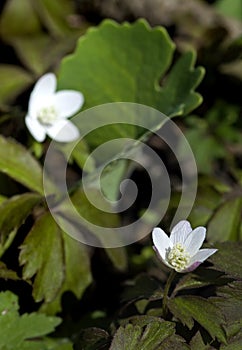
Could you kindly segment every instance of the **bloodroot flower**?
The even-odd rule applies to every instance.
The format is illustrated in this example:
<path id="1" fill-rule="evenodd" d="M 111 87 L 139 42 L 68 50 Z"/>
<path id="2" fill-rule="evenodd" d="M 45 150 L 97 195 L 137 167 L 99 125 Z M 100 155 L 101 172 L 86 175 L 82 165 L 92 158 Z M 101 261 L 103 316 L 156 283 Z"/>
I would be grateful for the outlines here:
<path id="1" fill-rule="evenodd" d="M 56 91 L 56 86 L 57 84 L 55 75 L 52 73 L 47 73 L 40 78 L 35 85 L 29 99 L 28 112 L 25 118 L 26 125 L 32 135 L 38 142 L 43 142 L 47 135 L 54 140 L 61 142 L 70 142 L 76 140 L 79 136 L 79 130 L 72 122 L 66 119 L 77 113 L 82 106 L 84 101 L 83 95 L 80 92 L 71 90 L 66 90 Z"/>
<path id="2" fill-rule="evenodd" d="M 200 249 L 205 239 L 206 233 L 206 227 L 198 227 L 193 230 L 189 222 L 185 220 L 181 220 L 172 230 L 169 238 L 162 229 L 158 228 L 154 228 L 152 235 L 155 250 L 158 256 L 164 264 L 178 272 L 181 273 L 192 271 L 195 269 L 210 256 L 215 253 L 218 249 Z"/>

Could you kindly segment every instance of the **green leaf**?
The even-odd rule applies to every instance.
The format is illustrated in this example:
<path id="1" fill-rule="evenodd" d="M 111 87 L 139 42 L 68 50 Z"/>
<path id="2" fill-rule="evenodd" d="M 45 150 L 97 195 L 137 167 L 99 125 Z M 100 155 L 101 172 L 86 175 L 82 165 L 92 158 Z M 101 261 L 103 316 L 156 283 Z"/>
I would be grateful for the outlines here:
<path id="1" fill-rule="evenodd" d="M 31 278 L 36 274 L 33 286 L 33 293 L 34 299 L 38 302 L 44 299 L 46 302 L 50 302 L 55 298 L 61 287 L 64 279 L 64 260 L 61 234 L 59 228 L 50 214 L 45 214 L 37 220 L 32 229 L 22 244 L 19 259 L 21 265 L 24 265 L 23 270 L 23 278 L 27 280 Z"/>
<path id="2" fill-rule="evenodd" d="M 236 335 L 230 339 L 229 338 L 228 344 L 222 344 L 220 348 L 220 350 L 241 350 L 242 340 L 242 332 L 240 332 L 240 333 Z"/>
<path id="3" fill-rule="evenodd" d="M 74 49 L 76 41 L 76 36 L 66 36 L 64 40 L 57 41 L 50 37 L 48 34 L 40 32 L 40 33 L 36 35 L 19 37 L 14 37 L 8 40 L 14 48 L 18 56 L 22 63 L 36 75 L 42 75 L 49 69 L 63 56 Z"/>
<path id="4" fill-rule="evenodd" d="M 200 105 L 202 101 L 202 97 L 197 93 L 193 91 L 200 83 L 204 75 L 204 69 L 201 67 L 194 68 L 194 65 L 196 58 L 195 52 L 187 52 L 180 58 L 174 66 L 167 78 L 165 82 L 164 87 L 162 87 L 160 95 L 158 93 L 156 98 L 157 100 L 154 106 L 156 108 L 164 113 L 169 116 L 174 116 L 178 115 L 187 114 Z"/>
<path id="5" fill-rule="evenodd" d="M 221 310 L 224 315 L 226 322 L 226 331 L 228 336 L 232 336 L 238 332 L 241 328 L 242 318 L 242 281 L 235 281 L 231 282 L 225 286 L 221 286 L 217 288 L 217 297 L 213 297 L 211 298 L 214 304 L 216 304 Z"/>
<path id="6" fill-rule="evenodd" d="M 228 276 L 235 278 L 241 279 L 242 277 L 241 264 L 242 242 L 225 242 L 221 243 L 217 243 L 215 247 L 219 250 L 214 255 L 209 258 L 209 259 L 213 264 L 215 269 L 225 272 Z"/>
<path id="7" fill-rule="evenodd" d="M 240 218 L 242 207 L 242 198 L 237 198 L 235 199 L 229 200 L 219 207 L 210 221 L 208 225 L 207 239 L 211 242 L 221 242 L 229 240 L 234 241 L 239 240 L 240 231 L 239 233 L 240 228 L 240 224 L 241 218 Z"/>
<path id="8" fill-rule="evenodd" d="M 224 323 L 224 319 L 220 309 L 215 306 L 212 302 L 203 298 L 194 296 L 181 296 L 169 300 L 169 304 L 168 305 L 170 310 L 176 318 L 177 318 L 190 329 L 192 329 L 194 325 L 194 319 L 206 329 L 213 339 L 217 338 L 220 342 L 226 342 L 225 334 L 222 325 Z"/>
<path id="9" fill-rule="evenodd" d="M 232 2 L 229 0 L 221 0 L 217 1 L 215 6 L 219 11 L 221 13 L 226 16 L 234 17 L 235 18 L 241 21 L 242 21 L 242 5 L 241 0 L 233 0 L 233 2 Z"/>
<path id="10" fill-rule="evenodd" d="M 46 312 L 49 314 L 54 314 L 61 311 L 61 297 L 65 291 L 72 291 L 77 298 L 81 298 L 85 290 L 89 285 L 92 281 L 91 269 L 90 264 L 90 260 L 86 246 L 80 243 L 69 236 L 66 233 L 62 232 L 62 234 L 64 245 L 65 267 L 65 278 L 61 289 L 56 297 L 52 302 L 44 304 L 41 308 L 41 311 Z"/>
<path id="11" fill-rule="evenodd" d="M 202 79 L 203 72 L 201 68 L 193 68 L 195 57 L 192 53 L 185 54 L 175 65 L 160 88 L 159 82 L 171 65 L 174 46 L 165 29 L 161 27 L 151 28 L 146 21 L 142 19 L 132 24 L 125 23 L 120 25 L 110 20 L 105 20 L 99 27 L 90 29 L 85 36 L 81 37 L 76 50 L 74 54 L 65 58 L 61 63 L 59 78 L 59 88 L 68 88 L 80 91 L 85 95 L 85 104 L 84 109 L 110 102 L 134 102 L 151 106 L 171 116 L 187 113 L 201 103 L 201 96 L 195 93 L 194 89 Z"/>
<path id="12" fill-rule="evenodd" d="M 214 165 L 214 160 L 220 158 L 224 157 L 225 153 L 224 148 L 220 145 L 216 139 L 208 133 L 208 130 L 201 130 L 198 128 L 194 129 L 188 129 L 185 135 L 194 153 L 195 158 L 199 173 L 208 174 L 212 172 Z M 197 142 L 199 139 L 204 141 L 201 143 Z"/>
<path id="13" fill-rule="evenodd" d="M 33 79 L 29 73 L 28 73 L 23 69 L 19 67 L 13 65 L 1 64 L 0 67 L 1 84 L 0 87 L 0 105 L 3 105 L 11 102 L 16 96 L 22 92 L 28 87 L 30 86 L 33 81 Z"/>
<path id="14" fill-rule="evenodd" d="M 209 350 L 214 349 L 208 344 L 209 345 L 205 345 L 202 337 L 200 332 L 198 331 L 192 339 L 190 343 L 190 349 L 193 350 Z"/>
<path id="15" fill-rule="evenodd" d="M 0 260 L 0 278 L 7 280 L 19 280 L 19 278 L 16 273 L 15 271 L 11 270 L 8 269 L 6 265 L 2 262 Z"/>
<path id="16" fill-rule="evenodd" d="M 101 187 L 104 194 L 108 199 L 112 201 L 116 201 L 118 197 L 120 189 L 120 184 L 122 180 L 127 169 L 127 161 L 123 159 L 120 160 L 115 162 L 108 165 L 103 172 L 101 177 L 100 182 Z"/>
<path id="17" fill-rule="evenodd" d="M 18 313 L 18 302 L 17 297 L 9 291 L 0 293 L 0 325 L 1 333 L 0 344 L 0 348 L 5 350 L 44 349 L 46 348 L 35 347 L 35 339 L 43 336 L 53 331 L 54 331 L 55 327 L 61 323 L 61 319 L 56 317 L 48 317 L 44 315 L 34 313 L 30 314 L 24 314 L 20 316 Z M 29 346 L 32 344 L 32 347 Z"/>
<path id="18" fill-rule="evenodd" d="M 1 16 L 0 25 L 0 31 L 3 38 L 7 38 L 16 36 L 33 34 L 34 33 L 39 32 L 41 28 L 39 20 L 35 13 L 33 3 L 29 0 L 21 0 L 21 4 L 18 0 L 8 0 Z M 28 18 L 28 20 L 25 19 Z"/>
<path id="19" fill-rule="evenodd" d="M 195 202 L 189 218 L 193 227 L 202 226 L 206 226 L 208 221 L 213 214 L 216 208 L 220 205 L 221 201 L 221 194 L 214 187 L 212 183 L 209 182 L 210 178 L 206 178 L 205 182 L 201 177 L 199 180 L 199 185 Z"/>
<path id="20" fill-rule="evenodd" d="M 67 34 L 72 29 L 69 25 L 67 20 L 68 16 L 72 15 L 75 11 L 74 4 L 68 0 L 35 0 L 35 6 L 41 19 L 45 25 L 53 35 L 58 36 L 62 35 L 63 36 Z"/>
<path id="21" fill-rule="evenodd" d="M 194 273 L 185 274 L 183 277 L 182 276 L 173 291 L 173 295 L 177 294 L 178 291 L 184 290 L 204 287 L 209 285 L 216 284 L 220 282 L 220 277 L 224 274 L 222 273 L 214 270 L 206 269 L 201 269 L 201 273 L 199 275 Z"/>
<path id="22" fill-rule="evenodd" d="M 40 202 L 41 198 L 38 194 L 30 193 L 20 195 L 16 195 L 9 199 L 4 201 L 0 206 L 0 245 L 4 245 L 7 239 L 9 234 L 13 231 L 15 231 L 23 224 L 26 219 L 30 214 L 34 207 Z"/>
<path id="23" fill-rule="evenodd" d="M 0 171 L 6 174 L 22 184 L 27 187 L 41 194 L 44 194 L 43 190 L 42 181 L 42 171 L 40 166 L 38 162 L 32 156 L 23 146 L 12 139 L 7 139 L 0 135 Z"/>
<path id="24" fill-rule="evenodd" d="M 158 350 L 191 350 L 189 346 L 186 344 L 185 343 L 185 339 L 175 334 L 175 335 L 169 337 L 165 339 L 162 345 L 161 349 Z"/>
<path id="25" fill-rule="evenodd" d="M 174 334 L 174 325 L 170 322 L 161 321 L 157 317 L 157 321 L 148 322 L 150 324 L 144 326 L 129 324 L 125 326 L 118 329 L 115 335 L 111 345 L 110 350 L 144 350 L 142 349 L 156 350 L 162 343 L 166 338 Z"/>

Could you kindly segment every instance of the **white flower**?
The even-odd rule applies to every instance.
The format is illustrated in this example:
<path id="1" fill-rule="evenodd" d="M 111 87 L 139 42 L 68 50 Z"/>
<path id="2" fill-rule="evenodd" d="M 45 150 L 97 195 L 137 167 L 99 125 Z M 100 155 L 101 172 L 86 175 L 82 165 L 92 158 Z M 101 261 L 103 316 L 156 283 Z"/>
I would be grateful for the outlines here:
<path id="1" fill-rule="evenodd" d="M 181 220 L 172 230 L 169 238 L 162 229 L 158 228 L 154 228 L 152 235 L 155 250 L 158 256 L 164 264 L 178 272 L 183 273 L 191 271 L 195 269 L 210 256 L 215 253 L 218 249 L 200 249 L 205 239 L 206 233 L 206 227 L 198 227 L 193 230 L 189 222 L 185 220 Z"/>
<path id="2" fill-rule="evenodd" d="M 70 142 L 76 140 L 79 136 L 79 130 L 72 122 L 66 119 L 77 113 L 83 104 L 84 100 L 83 96 L 79 91 L 67 90 L 56 91 L 56 86 L 57 84 L 55 75 L 52 73 L 47 73 L 40 78 L 35 85 L 29 99 L 28 112 L 25 118 L 26 125 L 32 135 L 38 142 L 43 142 L 47 135 L 56 141 L 65 142 Z"/>

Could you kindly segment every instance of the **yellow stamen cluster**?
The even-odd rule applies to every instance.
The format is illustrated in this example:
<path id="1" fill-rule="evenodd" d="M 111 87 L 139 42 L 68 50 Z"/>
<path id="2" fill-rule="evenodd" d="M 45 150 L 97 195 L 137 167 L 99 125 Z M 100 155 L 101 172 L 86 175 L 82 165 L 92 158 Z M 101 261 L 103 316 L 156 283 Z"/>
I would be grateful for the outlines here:
<path id="1" fill-rule="evenodd" d="M 179 272 L 185 269 L 188 265 L 190 261 L 190 256 L 186 251 L 184 247 L 183 247 L 181 243 L 177 243 L 171 248 L 167 256 L 167 260 L 171 266 L 173 266 L 176 271 Z"/>

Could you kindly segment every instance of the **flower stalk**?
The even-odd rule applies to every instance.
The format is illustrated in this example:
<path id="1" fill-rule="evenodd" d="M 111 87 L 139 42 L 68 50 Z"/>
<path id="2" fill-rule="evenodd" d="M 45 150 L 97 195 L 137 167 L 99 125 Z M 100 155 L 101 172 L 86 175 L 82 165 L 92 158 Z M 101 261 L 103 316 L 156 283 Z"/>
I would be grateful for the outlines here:
<path id="1" fill-rule="evenodd" d="M 166 318 L 167 314 L 168 307 L 167 306 L 168 299 L 169 293 L 170 288 L 173 281 L 176 275 L 176 271 L 174 270 L 173 269 L 170 273 L 165 286 L 164 290 L 162 306 L 163 315 L 164 319 Z"/>

